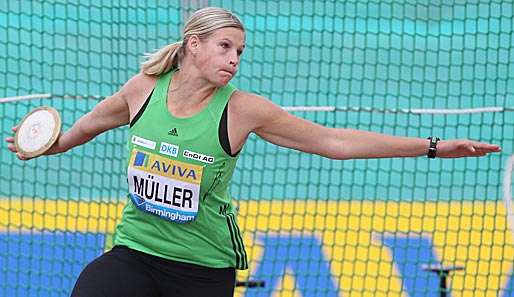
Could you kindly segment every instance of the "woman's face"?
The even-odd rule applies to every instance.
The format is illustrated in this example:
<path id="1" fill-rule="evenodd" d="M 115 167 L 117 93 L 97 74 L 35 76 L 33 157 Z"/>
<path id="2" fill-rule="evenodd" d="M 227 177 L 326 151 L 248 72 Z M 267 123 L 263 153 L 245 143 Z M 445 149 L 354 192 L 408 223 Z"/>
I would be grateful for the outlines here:
<path id="1" fill-rule="evenodd" d="M 197 50 L 195 62 L 197 66 L 205 76 L 206 79 L 217 86 L 223 86 L 229 83 L 232 78 L 236 75 L 240 61 L 240 57 L 245 47 L 245 32 L 237 28 L 229 27 L 216 30 L 208 39 L 198 42 L 196 50 Z"/>

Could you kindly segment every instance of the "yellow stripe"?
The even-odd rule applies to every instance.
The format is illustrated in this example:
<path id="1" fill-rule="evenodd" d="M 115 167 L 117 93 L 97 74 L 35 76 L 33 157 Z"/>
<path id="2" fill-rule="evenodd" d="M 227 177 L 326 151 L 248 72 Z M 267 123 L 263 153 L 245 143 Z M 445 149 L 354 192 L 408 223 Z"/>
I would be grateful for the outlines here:
<path id="1" fill-rule="evenodd" d="M 239 209 L 239 224 L 243 233 L 250 263 L 250 271 L 240 271 L 237 278 L 243 279 L 257 267 L 257 262 L 263 253 L 262 244 L 255 244 L 253 234 L 260 232 L 275 234 L 282 232 L 314 234 L 323 241 L 324 254 L 329 256 L 331 274 L 339 277 L 338 282 L 341 286 L 342 294 L 384 296 L 402 296 L 402 282 L 400 274 L 394 263 L 390 250 L 377 239 L 378 234 L 390 234 L 394 236 L 406 236 L 410 233 L 423 234 L 432 238 L 435 252 L 449 264 L 464 265 L 466 270 L 452 274 L 452 291 L 456 296 L 487 292 L 483 296 L 496 296 L 499 289 L 507 284 L 514 260 L 514 250 L 507 224 L 505 210 L 501 202 L 425 202 L 321 201 L 288 200 L 237 202 Z M 75 232 L 112 233 L 125 203 L 63 201 L 30 198 L 16 199 L 2 198 L 0 202 L 0 231 L 20 231 L 58 230 Z M 276 292 L 284 289 L 280 296 L 295 296 L 293 275 L 284 275 L 282 284 Z M 239 288 L 235 291 L 242 295 L 245 291 Z"/>
<path id="2" fill-rule="evenodd" d="M 465 202 L 445 203 L 349 201 L 328 201 L 282 200 L 239 202 L 241 226 L 245 233 L 251 270 L 256 268 L 255 262 L 263 252 L 260 245 L 252 244 L 253 233 L 257 231 L 272 233 L 286 230 L 297 234 L 305 233 L 316 234 L 323 241 L 324 255 L 329 255 L 331 274 L 338 277 L 342 295 L 361 296 L 402 296 L 402 281 L 389 249 L 376 240 L 375 235 L 383 233 L 400 236 L 405 236 L 410 232 L 425 234 L 432 237 L 435 252 L 446 262 L 442 264 L 457 264 L 466 266 L 465 272 L 455 272 L 451 278 L 452 293 L 456 296 L 476 296 L 477 291 L 486 296 L 497 296 L 498 290 L 508 282 L 514 259 L 514 251 L 507 225 L 505 212 L 502 203 L 488 202 Z M 276 290 L 276 296 L 301 296 L 294 291 L 294 277 L 285 274 L 282 287 Z M 239 274 L 244 279 L 250 271 Z M 242 296 L 244 291 L 237 288 L 238 293 Z M 282 288 L 286 290 L 279 294 Z"/>
<path id="3" fill-rule="evenodd" d="M 29 230 L 33 231 L 48 230 L 53 231 L 57 230 L 64 231 L 101 233 L 112 232 L 115 228 L 116 220 L 120 217 L 124 204 L 120 203 L 79 202 L 77 201 L 55 200 L 31 198 L 22 198 L 18 199 L 4 198 L 0 200 L 0 232 L 19 230 L 25 231 Z"/>

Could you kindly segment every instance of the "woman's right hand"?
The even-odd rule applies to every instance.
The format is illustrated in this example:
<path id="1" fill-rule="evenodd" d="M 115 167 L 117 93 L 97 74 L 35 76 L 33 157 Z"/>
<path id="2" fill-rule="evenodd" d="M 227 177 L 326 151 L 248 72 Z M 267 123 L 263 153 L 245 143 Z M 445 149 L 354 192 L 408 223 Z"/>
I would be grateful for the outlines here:
<path id="1" fill-rule="evenodd" d="M 14 136 L 10 137 L 8 137 L 4 140 L 8 143 L 9 143 L 7 147 L 11 151 L 16 154 L 17 158 L 20 160 L 26 161 L 32 159 L 37 158 L 38 156 L 34 157 L 25 157 L 19 152 L 18 151 L 14 143 Z M 59 153 L 59 151 L 57 145 L 58 142 L 60 137 L 62 136 L 63 132 L 60 132 L 60 133 L 55 143 L 42 154 L 40 156 L 43 155 L 50 155 L 54 154 Z M 12 129 L 13 132 L 16 133 L 19 127 L 15 125 Z"/>
<path id="2" fill-rule="evenodd" d="M 5 140 L 8 144 L 9 142 L 8 146 L 7 146 L 9 150 L 16 154 L 16 155 L 19 160 L 23 160 L 25 161 L 30 159 L 31 158 L 26 158 L 22 156 L 20 152 L 18 152 L 16 147 L 14 144 L 14 136 L 10 137 L 7 137 Z M 14 126 L 12 129 L 12 130 L 15 134 L 18 129 L 18 126 Z"/>
<path id="3" fill-rule="evenodd" d="M 26 161 L 28 159 L 22 156 L 20 152 L 19 153 L 14 144 L 14 136 L 10 136 L 12 137 L 8 137 L 4 140 L 8 143 L 7 148 L 12 152 L 16 154 L 16 157 L 18 157 L 18 159 Z M 12 126 L 12 130 L 15 134 L 17 130 L 18 132 L 18 126 L 14 126 L 13 128 Z"/>

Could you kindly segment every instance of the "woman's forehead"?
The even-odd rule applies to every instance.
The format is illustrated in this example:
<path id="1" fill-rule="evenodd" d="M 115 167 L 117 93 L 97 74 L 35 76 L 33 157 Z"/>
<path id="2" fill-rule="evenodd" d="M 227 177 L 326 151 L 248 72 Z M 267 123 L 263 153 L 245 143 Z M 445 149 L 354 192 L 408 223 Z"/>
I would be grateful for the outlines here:
<path id="1" fill-rule="evenodd" d="M 227 28 L 222 28 L 215 30 L 211 36 L 211 38 L 221 39 L 224 38 L 229 39 L 234 42 L 238 42 L 243 43 L 245 42 L 245 32 L 242 30 L 238 28 L 232 27 L 225 27 Z"/>

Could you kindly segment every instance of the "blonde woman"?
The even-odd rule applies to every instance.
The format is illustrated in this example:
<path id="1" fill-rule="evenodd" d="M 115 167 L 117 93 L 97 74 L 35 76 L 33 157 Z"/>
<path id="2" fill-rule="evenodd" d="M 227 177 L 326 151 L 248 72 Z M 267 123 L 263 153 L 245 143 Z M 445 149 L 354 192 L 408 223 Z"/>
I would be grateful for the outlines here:
<path id="1" fill-rule="evenodd" d="M 182 41 L 171 44 L 148 56 L 142 67 L 142 71 L 131 79 L 115 94 L 104 100 L 61 135 L 47 154 L 58 154 L 88 142 L 104 131 L 129 124 L 126 162 L 129 194 L 122 218 L 116 230 L 115 247 L 89 264 L 80 275 L 71 296 L 232 296 L 234 292 L 235 270 L 248 268 L 248 258 L 237 222 L 236 212 L 227 189 L 241 150 L 250 133 L 255 133 L 263 139 L 277 145 L 333 159 L 406 157 L 426 156 L 444 158 L 475 157 L 501 151 L 498 146 L 469 140 L 446 140 L 399 137 L 356 130 L 327 128 L 292 115 L 265 98 L 236 89 L 230 82 L 237 73 L 245 46 L 245 27 L 232 12 L 218 8 L 205 8 L 195 12 L 184 26 Z M 8 137 L 9 149 L 17 154 L 19 159 L 25 160 L 12 144 L 14 138 Z"/>

